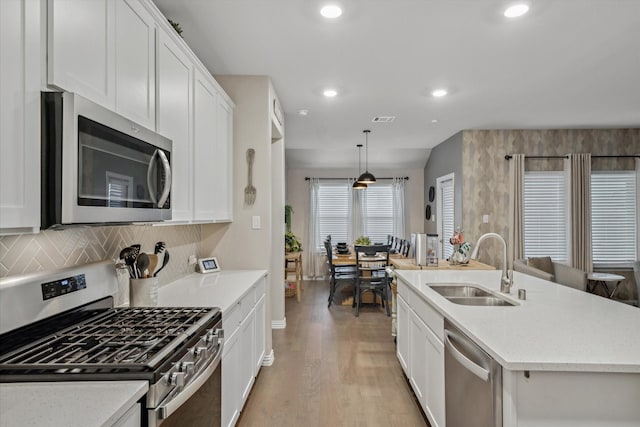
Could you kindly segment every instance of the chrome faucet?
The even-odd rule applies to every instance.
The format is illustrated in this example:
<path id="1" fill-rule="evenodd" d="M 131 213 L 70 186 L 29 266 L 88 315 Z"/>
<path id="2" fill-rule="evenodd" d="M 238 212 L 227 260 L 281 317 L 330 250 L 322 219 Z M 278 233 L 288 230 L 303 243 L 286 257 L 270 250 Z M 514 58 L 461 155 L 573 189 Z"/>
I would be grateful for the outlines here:
<path id="1" fill-rule="evenodd" d="M 501 287 L 500 292 L 505 293 L 509 293 L 512 285 L 512 280 L 509 276 L 507 261 L 507 246 L 506 242 L 503 237 L 496 233 L 486 233 L 481 236 L 478 240 L 474 249 L 471 255 L 471 259 L 476 260 L 477 258 L 479 248 L 481 243 L 488 238 L 495 238 L 502 242 L 503 250 L 503 264 L 501 280 Z"/>

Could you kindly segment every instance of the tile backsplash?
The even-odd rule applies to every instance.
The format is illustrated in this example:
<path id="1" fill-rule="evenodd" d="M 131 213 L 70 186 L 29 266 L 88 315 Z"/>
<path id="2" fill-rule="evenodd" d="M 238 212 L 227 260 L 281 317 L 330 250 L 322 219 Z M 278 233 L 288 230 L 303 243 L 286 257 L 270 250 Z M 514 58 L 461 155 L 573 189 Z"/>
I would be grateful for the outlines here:
<path id="1" fill-rule="evenodd" d="M 170 262 L 158 277 L 161 284 L 168 283 L 195 269 L 187 263 L 190 255 L 199 255 L 201 236 L 201 225 L 156 226 L 148 225 L 130 225 L 132 226 L 78 227 L 58 231 L 48 230 L 39 233 L 0 237 L 0 277 L 4 277 L 39 271 L 61 268 L 100 260 L 117 259 L 122 248 L 137 243 L 142 245 L 142 251 L 153 252 L 156 241 L 165 241 L 170 254 Z"/>

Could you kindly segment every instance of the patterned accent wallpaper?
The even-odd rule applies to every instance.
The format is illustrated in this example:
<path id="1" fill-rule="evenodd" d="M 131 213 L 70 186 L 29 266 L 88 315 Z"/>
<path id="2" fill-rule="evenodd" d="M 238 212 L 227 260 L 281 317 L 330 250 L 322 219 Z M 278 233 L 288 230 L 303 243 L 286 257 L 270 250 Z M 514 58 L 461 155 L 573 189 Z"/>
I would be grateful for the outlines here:
<path id="1" fill-rule="evenodd" d="M 631 129 L 583 129 L 559 130 L 463 130 L 462 155 L 462 165 L 463 176 L 462 219 L 466 240 L 474 242 L 481 235 L 487 232 L 497 232 L 508 240 L 509 164 L 503 157 L 507 154 L 521 153 L 526 155 L 559 156 L 574 153 L 590 153 L 594 155 L 628 155 L 640 153 L 640 127 Z M 592 170 L 634 169 L 633 159 L 593 159 Z M 480 260 L 500 267 L 502 250 L 497 242 L 487 242 L 487 250 L 481 251 Z M 562 170 L 563 165 L 562 160 L 538 160 L 532 159 L 525 162 L 526 170 Z M 628 280 L 620 290 L 621 299 L 636 291 Z M 482 224 L 482 214 L 489 214 L 489 223 Z"/>
<path id="2" fill-rule="evenodd" d="M 127 226 L 93 227 L 79 227 L 58 231 L 48 230 L 39 233 L 0 237 L 0 278 L 31 272 L 61 268 L 95 261 L 118 258 L 121 249 L 132 244 L 141 244 L 144 252 L 152 253 L 157 241 L 164 241 L 170 254 L 170 262 L 158 276 L 160 285 L 173 281 L 185 274 L 194 271 L 194 267 L 188 265 L 189 255 L 199 255 L 201 236 L 201 225 L 174 225 L 170 226 L 133 225 Z"/>

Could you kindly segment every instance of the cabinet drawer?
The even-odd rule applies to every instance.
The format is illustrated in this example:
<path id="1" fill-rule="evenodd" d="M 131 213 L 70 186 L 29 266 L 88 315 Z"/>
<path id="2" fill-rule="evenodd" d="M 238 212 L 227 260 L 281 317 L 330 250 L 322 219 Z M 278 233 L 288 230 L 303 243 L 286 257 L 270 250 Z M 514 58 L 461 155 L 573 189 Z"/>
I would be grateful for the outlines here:
<path id="1" fill-rule="evenodd" d="M 256 288 L 255 286 L 256 292 L 256 301 L 257 303 L 266 292 L 266 286 L 265 279 L 263 276 L 256 284 Z"/>
<path id="2" fill-rule="evenodd" d="M 241 314 L 240 321 L 244 320 L 254 306 L 255 304 L 255 287 L 253 287 L 240 299 L 240 308 Z"/>
<path id="3" fill-rule="evenodd" d="M 234 304 L 226 311 L 222 313 L 222 322 L 223 328 L 227 337 L 231 336 L 238 327 L 243 318 L 241 307 L 241 301 L 239 301 Z"/>
<path id="4" fill-rule="evenodd" d="M 413 310 L 426 324 L 442 343 L 444 339 L 444 317 L 439 313 L 429 304 L 417 295 L 413 294 L 409 304 Z"/>
<path id="5" fill-rule="evenodd" d="M 397 292 L 400 296 L 401 294 L 405 300 L 405 301 L 409 302 L 409 294 L 412 293 L 412 292 L 407 284 L 403 281 L 399 279 L 397 279 Z"/>

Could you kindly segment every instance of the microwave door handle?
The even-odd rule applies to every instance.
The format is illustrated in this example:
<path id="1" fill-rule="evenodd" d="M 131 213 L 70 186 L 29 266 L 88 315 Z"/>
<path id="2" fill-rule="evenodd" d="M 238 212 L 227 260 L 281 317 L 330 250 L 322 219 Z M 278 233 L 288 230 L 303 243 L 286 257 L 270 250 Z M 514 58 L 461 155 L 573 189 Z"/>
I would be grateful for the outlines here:
<path id="1" fill-rule="evenodd" d="M 151 200 L 152 200 L 153 204 L 157 204 L 156 194 L 155 196 L 156 190 L 154 180 L 153 170 L 154 160 L 156 156 L 159 152 L 157 149 L 150 158 L 147 170 L 147 184 Z"/>
<path id="2" fill-rule="evenodd" d="M 172 173 L 170 165 L 166 155 L 163 150 L 158 150 L 157 152 L 161 161 L 161 163 L 165 171 L 165 183 L 163 191 L 158 202 L 158 208 L 162 208 L 169 196 L 171 190 L 172 180 Z"/>

